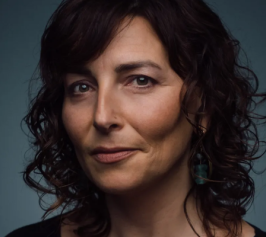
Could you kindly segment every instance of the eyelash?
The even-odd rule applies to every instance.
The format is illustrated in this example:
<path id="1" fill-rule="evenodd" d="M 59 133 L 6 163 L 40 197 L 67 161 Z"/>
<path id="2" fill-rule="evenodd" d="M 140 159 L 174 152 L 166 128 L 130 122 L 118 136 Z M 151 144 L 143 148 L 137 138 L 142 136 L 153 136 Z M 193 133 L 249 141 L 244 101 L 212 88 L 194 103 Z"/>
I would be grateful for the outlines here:
<path id="1" fill-rule="evenodd" d="M 137 75 L 133 76 L 133 78 L 130 82 L 130 84 L 134 81 L 140 78 L 144 78 L 149 80 L 152 84 L 153 85 L 145 86 L 134 86 L 135 88 L 143 90 L 148 89 L 152 87 L 156 84 L 156 81 L 153 79 L 147 76 L 141 75 Z"/>
<path id="2" fill-rule="evenodd" d="M 140 78 L 144 78 L 149 80 L 152 84 L 153 85 L 143 86 L 133 86 L 136 88 L 142 90 L 148 89 L 152 87 L 156 84 L 156 81 L 153 79 L 147 76 L 141 75 L 136 75 L 129 77 L 132 78 L 128 84 L 131 84 L 136 80 Z M 93 89 L 93 87 L 87 83 L 82 81 L 79 81 L 70 85 L 68 89 L 69 93 L 73 94 L 74 96 L 75 92 L 75 88 L 80 86 L 85 85 L 90 88 L 87 90 Z M 78 92 L 78 94 L 83 94 L 83 92 Z"/>
<path id="3" fill-rule="evenodd" d="M 83 86 L 81 85 L 85 85 L 90 88 L 87 90 L 89 90 L 93 87 L 87 83 L 82 81 L 77 81 L 79 82 L 76 82 L 69 86 L 68 91 L 71 95 L 79 94 L 83 94 L 83 92 L 75 92 L 75 88 L 78 87 Z"/>

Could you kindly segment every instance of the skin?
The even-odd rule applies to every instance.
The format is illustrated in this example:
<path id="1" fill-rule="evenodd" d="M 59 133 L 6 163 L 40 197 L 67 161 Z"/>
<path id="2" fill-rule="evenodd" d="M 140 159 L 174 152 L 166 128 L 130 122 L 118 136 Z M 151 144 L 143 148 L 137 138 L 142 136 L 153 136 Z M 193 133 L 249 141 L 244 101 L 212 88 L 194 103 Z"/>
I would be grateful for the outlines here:
<path id="1" fill-rule="evenodd" d="M 83 75 L 77 73 L 67 74 L 65 80 L 65 95 L 62 114 L 63 123 L 76 151 L 77 157 L 85 173 L 96 185 L 106 193 L 106 199 L 112 222 L 110 237 L 175 236 L 195 236 L 186 219 L 183 210 L 183 203 L 186 195 L 192 184 L 187 161 L 190 155 L 190 142 L 193 130 L 180 109 L 180 93 L 183 83 L 182 79 L 170 68 L 167 54 L 160 40 L 148 22 L 140 17 L 135 17 L 129 25 L 126 19 L 117 34 L 103 53 L 95 60 L 86 64 L 87 73 Z M 89 153 L 97 146 L 113 147 L 120 146 L 138 149 L 135 154 L 124 160 L 113 164 L 103 164 L 96 161 Z M 188 201 L 187 209 L 191 222 L 198 233 L 204 237 L 202 226 L 195 207 L 195 202 L 192 197 Z M 120 66 L 126 64 L 135 64 L 141 62 L 146 62 L 140 67 L 131 69 Z M 197 109 L 201 103 L 200 98 L 195 97 L 192 104 L 193 109 Z M 66 227 L 61 230 L 62 236 L 72 236 L 70 229 Z M 208 118 L 203 118 L 202 126 L 207 127 Z M 143 84 L 139 79 L 145 76 Z"/>

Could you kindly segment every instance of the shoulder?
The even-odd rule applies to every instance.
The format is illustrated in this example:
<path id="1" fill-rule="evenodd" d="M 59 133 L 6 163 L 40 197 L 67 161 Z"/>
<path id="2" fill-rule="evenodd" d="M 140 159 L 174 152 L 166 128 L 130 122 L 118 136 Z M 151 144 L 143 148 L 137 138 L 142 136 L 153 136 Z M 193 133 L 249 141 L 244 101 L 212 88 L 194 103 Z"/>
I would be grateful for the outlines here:
<path id="1" fill-rule="evenodd" d="M 26 237 L 24 236 L 31 237 L 60 237 L 60 220 L 58 216 L 40 222 L 25 226 L 15 230 L 7 235 L 6 237 Z"/>

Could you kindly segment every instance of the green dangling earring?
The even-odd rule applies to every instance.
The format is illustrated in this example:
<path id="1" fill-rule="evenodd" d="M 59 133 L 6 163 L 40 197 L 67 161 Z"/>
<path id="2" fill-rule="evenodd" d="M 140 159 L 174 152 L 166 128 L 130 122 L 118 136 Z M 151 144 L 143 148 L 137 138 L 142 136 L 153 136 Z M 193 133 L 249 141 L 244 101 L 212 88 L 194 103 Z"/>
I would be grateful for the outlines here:
<path id="1" fill-rule="evenodd" d="M 207 182 L 203 179 L 200 179 L 203 178 L 207 179 L 207 172 L 208 166 L 205 164 L 200 164 L 198 165 L 195 166 L 196 173 L 194 173 L 198 176 L 200 176 L 195 178 L 195 182 L 200 185 L 204 184 Z M 198 178 L 200 177 L 201 177 L 202 178 Z"/>
<path id="2" fill-rule="evenodd" d="M 208 156 L 203 148 L 202 143 L 200 145 L 200 151 L 196 153 L 194 160 L 193 172 L 194 174 L 194 180 L 197 185 L 202 185 L 206 183 L 206 179 L 210 178 L 212 171 L 212 164 L 211 164 L 209 156 Z M 204 158 L 203 153 L 206 154 L 207 157 L 205 157 Z M 209 176 L 208 174 L 209 172 Z"/>

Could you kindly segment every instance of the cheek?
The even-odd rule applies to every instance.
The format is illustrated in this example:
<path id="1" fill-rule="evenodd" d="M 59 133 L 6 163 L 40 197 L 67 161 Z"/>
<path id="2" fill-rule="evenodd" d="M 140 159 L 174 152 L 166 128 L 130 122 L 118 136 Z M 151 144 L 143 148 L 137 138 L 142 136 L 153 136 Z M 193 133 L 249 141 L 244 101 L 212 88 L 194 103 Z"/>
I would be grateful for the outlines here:
<path id="1" fill-rule="evenodd" d="M 131 112 L 130 120 L 132 121 L 131 123 L 136 131 L 141 134 L 144 138 L 152 141 L 159 140 L 163 140 L 165 136 L 173 132 L 173 131 L 180 121 L 182 116 L 180 110 L 179 96 L 176 92 L 171 95 L 162 95 L 156 98 L 152 98 L 151 100 L 140 101 L 141 106 L 139 106 L 136 109 L 132 108 L 131 111 L 139 111 L 134 113 Z"/>
<path id="2" fill-rule="evenodd" d="M 141 104 L 141 108 L 139 108 L 139 113 L 132 113 L 131 124 L 144 140 L 147 145 L 147 150 L 151 159 L 146 161 L 149 163 L 149 172 L 153 174 L 166 172 L 170 167 L 179 162 L 180 158 L 185 157 L 184 155 L 188 150 L 193 129 L 192 127 L 186 119 L 186 117 L 181 109 L 179 98 L 179 93 L 175 90 L 168 90 L 168 93 L 161 96 L 151 101 L 147 100 Z"/>
<path id="3" fill-rule="evenodd" d="M 70 139 L 75 147 L 79 147 L 82 146 L 82 141 L 84 138 L 84 133 L 86 133 L 88 127 L 90 127 L 92 123 L 91 115 L 92 113 L 91 109 L 87 106 L 86 110 L 84 107 L 73 105 L 73 106 L 69 103 L 68 102 L 64 102 L 62 110 L 62 120 L 67 133 Z"/>

